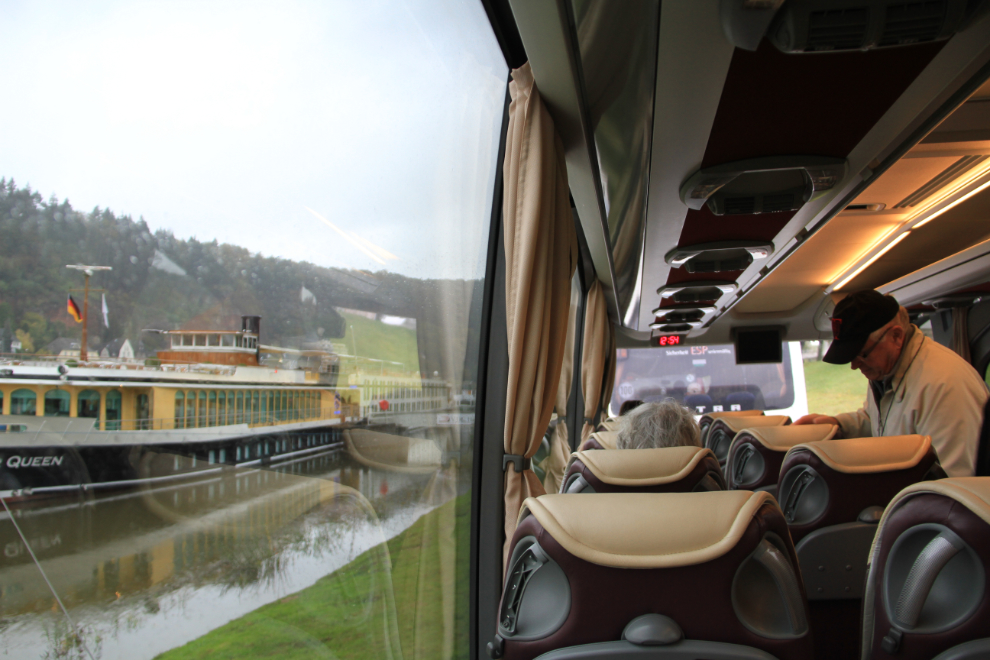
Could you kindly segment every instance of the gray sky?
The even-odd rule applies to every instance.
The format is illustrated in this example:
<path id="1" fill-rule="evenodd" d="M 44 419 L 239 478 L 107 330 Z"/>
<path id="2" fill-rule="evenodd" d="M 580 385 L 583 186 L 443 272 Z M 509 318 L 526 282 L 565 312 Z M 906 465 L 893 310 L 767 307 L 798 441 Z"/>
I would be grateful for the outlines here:
<path id="1" fill-rule="evenodd" d="M 87 212 L 97 205 L 188 237 L 238 244 L 252 251 L 330 266 L 389 270 L 417 277 L 481 277 L 507 70 L 479 0 L 391 0 L 266 2 L 0 1 L 0 61 L 5 62 L 5 101 L 0 106 L 0 174 Z"/>

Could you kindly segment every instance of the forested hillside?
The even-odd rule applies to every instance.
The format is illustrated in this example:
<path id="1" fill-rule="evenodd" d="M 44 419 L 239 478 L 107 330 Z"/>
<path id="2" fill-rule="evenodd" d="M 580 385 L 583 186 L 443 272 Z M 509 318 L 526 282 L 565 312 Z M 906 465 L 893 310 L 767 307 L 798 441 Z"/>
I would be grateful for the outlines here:
<path id="1" fill-rule="evenodd" d="M 79 325 L 66 312 L 66 297 L 69 292 L 82 307 L 83 274 L 64 267 L 68 264 L 106 265 L 114 270 L 91 277 L 92 289 L 105 289 L 109 311 L 109 329 L 103 327 L 99 293 L 90 293 L 89 346 L 124 337 L 149 352 L 162 346 L 162 337 L 143 329 L 211 328 L 236 330 L 242 313 L 262 316 L 262 343 L 291 346 L 307 340 L 344 338 L 346 327 L 337 307 L 417 319 L 420 369 L 459 379 L 464 368 L 464 349 L 475 350 L 476 336 L 452 345 L 430 345 L 444 337 L 443 325 L 465 328 L 470 313 L 476 320 L 481 306 L 481 281 L 420 280 L 385 272 L 374 273 L 322 267 L 308 263 L 254 254 L 238 246 L 180 238 L 165 230 L 151 231 L 145 221 L 97 207 L 87 213 L 75 210 L 67 200 L 46 199 L 28 187 L 19 188 L 13 180 L 0 180 L 0 353 L 9 352 L 11 339 L 20 339 L 23 352 L 39 352 L 56 337 L 79 338 Z M 474 359 L 468 358 L 466 380 L 472 380 Z"/>

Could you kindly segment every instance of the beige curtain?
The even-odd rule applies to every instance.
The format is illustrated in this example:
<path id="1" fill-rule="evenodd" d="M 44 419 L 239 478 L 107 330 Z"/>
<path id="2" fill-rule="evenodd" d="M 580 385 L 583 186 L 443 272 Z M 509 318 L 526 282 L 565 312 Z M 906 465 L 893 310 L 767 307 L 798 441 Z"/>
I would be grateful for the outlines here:
<path id="1" fill-rule="evenodd" d="M 607 324 L 608 332 L 608 347 L 606 355 L 604 386 L 602 390 L 600 404 L 603 416 L 607 415 L 608 406 L 611 399 L 614 386 L 615 378 L 617 356 L 615 331 L 615 327 L 611 323 Z"/>
<path id="2" fill-rule="evenodd" d="M 504 441 L 504 453 L 531 457 L 537 450 L 554 408 L 565 350 L 571 277 L 576 266 L 577 244 L 571 212 L 563 148 L 551 118 L 538 92 L 528 63 L 512 73 L 506 154 L 503 168 L 504 186 L 503 208 L 506 266 L 506 304 L 509 362 Z M 543 494 L 543 487 L 531 469 L 518 473 L 511 462 L 505 471 L 505 558 L 521 504 L 526 497 Z"/>
<path id="3" fill-rule="evenodd" d="M 953 333 L 952 344 L 952 349 L 961 357 L 968 362 L 971 362 L 970 343 L 968 329 L 968 308 L 960 307 L 952 308 Z"/>
<path id="4" fill-rule="evenodd" d="M 581 438 L 582 444 L 594 430 L 592 421 L 601 404 L 605 375 L 611 344 L 610 332 L 604 291 L 600 281 L 595 280 L 587 294 L 582 355 L 581 387 L 584 404 L 584 421 Z"/>
<path id="5" fill-rule="evenodd" d="M 566 416 L 567 405 L 573 380 L 574 341 L 576 318 L 581 296 L 580 284 L 572 278 L 570 304 L 567 332 L 560 378 L 558 385 L 555 406 L 558 422 L 550 443 L 550 453 L 544 463 L 545 477 L 543 483 L 544 489 L 549 493 L 555 493 L 559 491 L 562 479 L 571 453 L 568 438 L 568 430 Z"/>

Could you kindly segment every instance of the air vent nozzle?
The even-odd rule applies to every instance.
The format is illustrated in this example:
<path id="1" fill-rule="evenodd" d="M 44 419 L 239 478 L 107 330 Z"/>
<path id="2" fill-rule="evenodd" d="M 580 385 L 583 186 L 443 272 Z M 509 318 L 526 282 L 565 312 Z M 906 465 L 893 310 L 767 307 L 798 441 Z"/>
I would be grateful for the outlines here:
<path id="1" fill-rule="evenodd" d="M 719 216 L 795 211 L 818 194 L 831 189 L 841 180 L 846 171 L 846 160 L 838 158 L 817 156 L 773 156 L 738 161 L 701 169 L 688 178 L 681 187 L 680 196 L 685 205 L 694 210 L 699 210 L 707 204 L 712 213 Z"/>
<path id="2" fill-rule="evenodd" d="M 676 303 L 692 303 L 697 304 L 707 302 L 713 303 L 724 295 L 734 293 L 738 288 L 737 283 L 715 280 L 704 280 L 660 287 L 656 293 L 665 299 L 671 299 Z"/>
<path id="3" fill-rule="evenodd" d="M 688 273 L 706 273 L 731 272 L 744 270 L 756 259 L 765 259 L 774 251 L 773 243 L 760 241 L 724 241 L 726 242 L 709 243 L 675 248 L 665 255 L 665 262 L 675 268 L 685 267 Z"/>
<path id="4" fill-rule="evenodd" d="M 689 324 L 685 323 L 675 324 L 659 324 L 655 323 L 650 325 L 651 329 L 668 334 L 684 334 L 690 332 L 697 324 Z"/>

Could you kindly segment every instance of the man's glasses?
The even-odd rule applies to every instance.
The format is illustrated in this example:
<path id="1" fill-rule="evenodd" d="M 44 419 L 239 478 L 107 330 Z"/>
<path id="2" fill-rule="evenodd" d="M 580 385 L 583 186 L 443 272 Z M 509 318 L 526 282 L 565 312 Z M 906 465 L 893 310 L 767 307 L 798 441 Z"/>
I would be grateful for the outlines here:
<path id="1" fill-rule="evenodd" d="M 876 347 L 883 340 L 887 333 L 891 330 L 893 326 L 886 329 L 881 335 L 873 344 L 869 349 L 857 355 L 857 359 L 864 361 L 866 360 Z"/>

